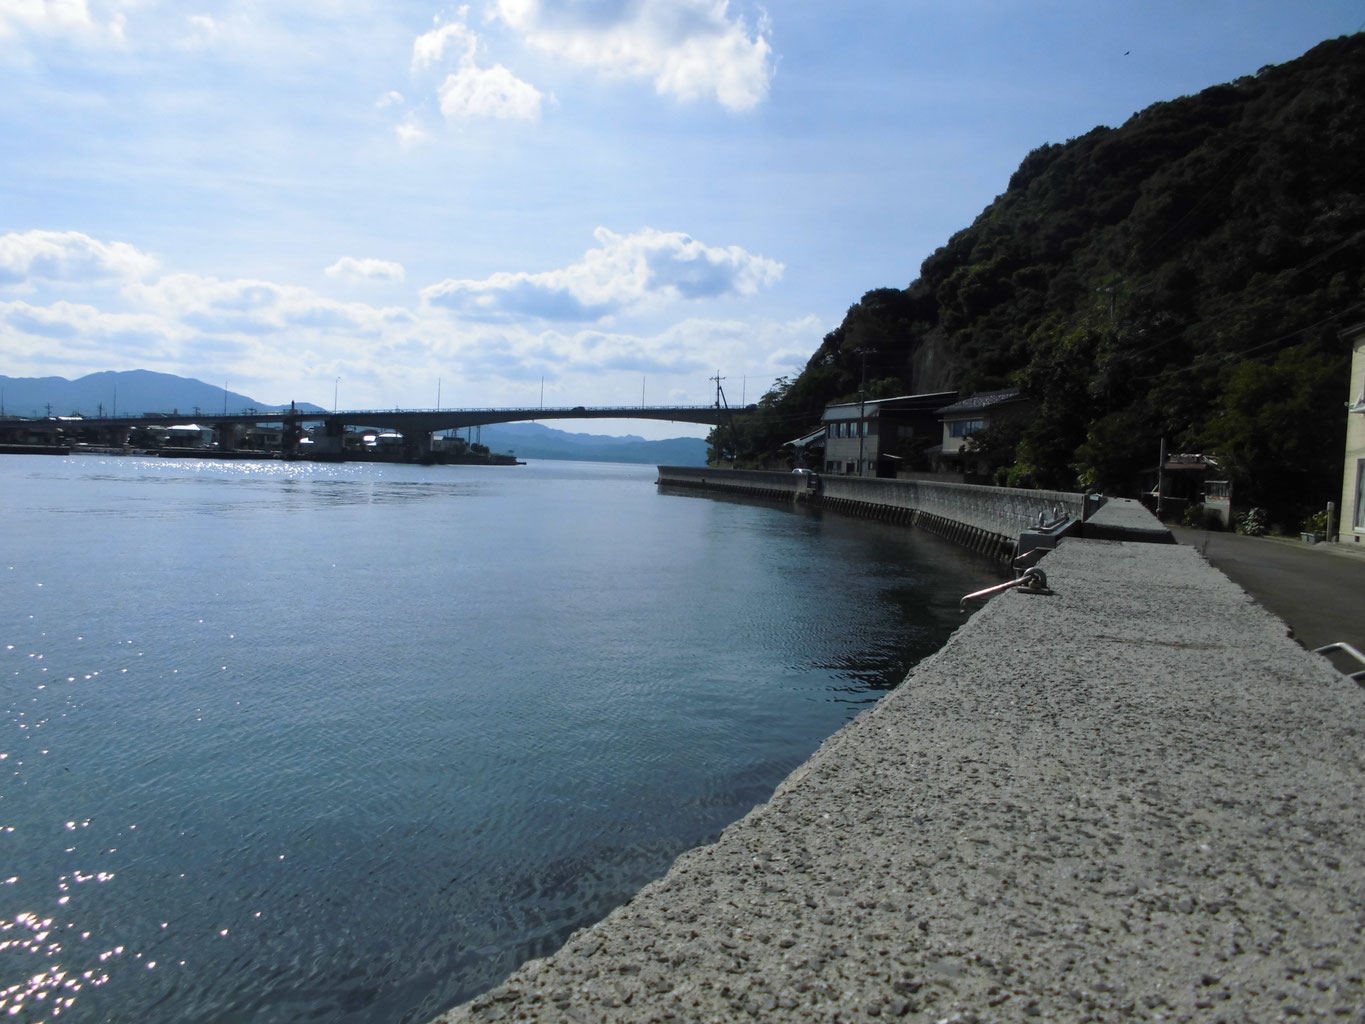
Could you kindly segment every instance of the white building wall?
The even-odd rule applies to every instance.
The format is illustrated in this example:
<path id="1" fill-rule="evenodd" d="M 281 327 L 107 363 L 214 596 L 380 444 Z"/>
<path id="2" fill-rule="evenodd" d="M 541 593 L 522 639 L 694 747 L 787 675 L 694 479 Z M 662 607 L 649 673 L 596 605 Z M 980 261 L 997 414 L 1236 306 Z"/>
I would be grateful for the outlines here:
<path id="1" fill-rule="evenodd" d="M 1341 543 L 1365 545 L 1365 329 L 1357 337 L 1351 367 L 1343 489 L 1339 520 L 1339 538 Z"/>

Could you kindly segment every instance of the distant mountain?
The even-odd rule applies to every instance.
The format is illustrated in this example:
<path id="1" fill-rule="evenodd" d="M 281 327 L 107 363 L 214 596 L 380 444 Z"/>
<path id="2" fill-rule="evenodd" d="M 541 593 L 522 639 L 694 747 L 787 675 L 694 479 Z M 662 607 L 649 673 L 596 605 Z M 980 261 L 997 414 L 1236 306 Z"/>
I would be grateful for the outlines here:
<path id="1" fill-rule="evenodd" d="M 570 433 L 535 423 L 510 423 L 484 426 L 481 430 L 482 442 L 496 452 L 513 452 L 522 459 L 612 462 L 696 466 L 705 466 L 708 446 L 704 439 L 687 437 L 650 441 L 634 435 L 618 436 Z"/>
<path id="2" fill-rule="evenodd" d="M 266 412 L 283 411 L 288 405 L 270 405 L 201 381 L 147 370 L 106 371 L 71 380 L 59 377 L 15 378 L 0 375 L 0 389 L 5 414 L 22 416 L 111 415 L 137 416 L 146 413 L 175 413 L 190 417 L 198 411 L 235 413 L 250 409 Z M 324 411 L 320 406 L 298 402 L 298 409 L 313 412 Z"/>

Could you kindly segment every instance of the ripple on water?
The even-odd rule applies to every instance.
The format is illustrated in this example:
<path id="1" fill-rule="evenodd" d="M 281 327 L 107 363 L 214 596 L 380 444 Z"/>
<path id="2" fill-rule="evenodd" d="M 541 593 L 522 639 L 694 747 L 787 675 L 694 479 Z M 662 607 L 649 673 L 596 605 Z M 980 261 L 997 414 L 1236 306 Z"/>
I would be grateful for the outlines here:
<path id="1" fill-rule="evenodd" d="M 516 467 L 512 475 L 441 468 L 104 460 L 21 472 L 0 461 L 9 517 L 0 668 L 0 1017 L 86 1021 L 121 1019 L 384 1022 L 427 1019 L 621 902 L 680 853 L 745 813 L 812 750 L 956 625 L 956 597 L 997 576 L 990 562 L 952 555 L 933 537 L 770 508 L 658 495 L 650 468 Z"/>

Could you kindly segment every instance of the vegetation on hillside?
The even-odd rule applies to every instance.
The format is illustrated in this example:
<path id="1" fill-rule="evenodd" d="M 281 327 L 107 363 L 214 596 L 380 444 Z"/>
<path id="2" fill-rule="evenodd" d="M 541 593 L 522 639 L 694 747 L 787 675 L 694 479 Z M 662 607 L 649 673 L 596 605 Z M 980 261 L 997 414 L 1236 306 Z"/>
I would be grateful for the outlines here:
<path id="1" fill-rule="evenodd" d="M 1009 484 L 1132 493 L 1149 480 L 1163 436 L 1172 451 L 1216 452 L 1235 484 L 1238 503 L 1263 505 L 1284 525 L 1339 495 L 1349 346 L 1340 333 L 1365 315 L 1365 33 L 1321 43 L 1298 60 L 1135 113 L 1120 129 L 1100 127 L 1064 144 L 1044 145 L 1027 155 L 1004 191 L 975 221 L 927 259 L 910 287 L 869 291 L 824 339 L 799 377 L 779 381 L 747 423 L 713 437 L 744 460 L 770 460 L 785 442 L 817 424 L 825 403 L 855 398 L 861 388 L 870 397 L 957 388 L 969 392 L 1017 384 L 1037 401 L 1036 415 L 1013 436 L 988 438 L 1001 463 L 996 477 Z"/>

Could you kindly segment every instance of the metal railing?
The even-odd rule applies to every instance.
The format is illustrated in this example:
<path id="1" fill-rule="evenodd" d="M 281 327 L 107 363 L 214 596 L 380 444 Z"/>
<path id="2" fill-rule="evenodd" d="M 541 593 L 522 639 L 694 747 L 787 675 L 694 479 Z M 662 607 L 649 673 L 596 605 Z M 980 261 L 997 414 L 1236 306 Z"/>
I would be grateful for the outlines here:
<path id="1" fill-rule="evenodd" d="M 978 598 L 987 598 L 1010 589 L 1017 588 L 1023 593 L 1043 595 L 1050 595 L 1054 592 L 1048 588 L 1046 575 L 1040 568 L 1034 566 L 1027 569 L 1015 579 L 965 595 L 959 602 L 960 611 L 967 611 L 967 601 Z"/>
<path id="2" fill-rule="evenodd" d="M 1313 650 L 1313 653 L 1325 656 L 1339 651 L 1354 657 L 1358 663 L 1365 665 L 1365 655 L 1349 643 L 1343 642 L 1336 642 Z M 1351 673 L 1344 673 L 1350 678 L 1357 682 L 1365 683 L 1365 668 Z"/>

